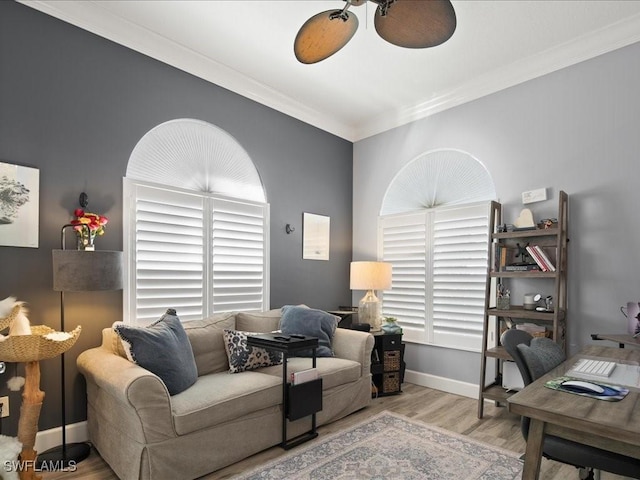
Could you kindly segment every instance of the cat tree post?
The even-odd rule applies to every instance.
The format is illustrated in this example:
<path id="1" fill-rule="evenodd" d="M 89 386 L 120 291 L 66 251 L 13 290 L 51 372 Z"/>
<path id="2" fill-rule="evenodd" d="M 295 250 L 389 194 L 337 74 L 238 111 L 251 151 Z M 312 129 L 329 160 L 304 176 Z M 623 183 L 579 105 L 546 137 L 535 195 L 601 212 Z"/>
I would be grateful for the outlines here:
<path id="1" fill-rule="evenodd" d="M 25 363 L 25 382 L 23 394 L 23 400 L 21 405 L 18 429 L 18 439 L 22 444 L 22 451 L 19 457 L 23 463 L 19 474 L 21 480 L 39 480 L 43 477 L 35 474 L 35 464 L 37 453 L 34 449 L 40 413 L 45 394 L 40 389 L 40 370 L 39 361 L 30 361 Z"/>

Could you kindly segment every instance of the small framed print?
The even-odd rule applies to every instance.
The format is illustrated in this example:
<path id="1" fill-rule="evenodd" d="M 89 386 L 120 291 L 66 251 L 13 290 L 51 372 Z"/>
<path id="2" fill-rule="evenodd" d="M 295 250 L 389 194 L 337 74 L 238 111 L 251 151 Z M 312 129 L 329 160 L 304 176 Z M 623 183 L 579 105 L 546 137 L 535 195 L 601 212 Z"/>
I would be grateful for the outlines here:
<path id="1" fill-rule="evenodd" d="M 10 246 L 38 248 L 39 244 L 39 169 L 0 162 L 0 246 Z"/>
<path id="2" fill-rule="evenodd" d="M 303 259 L 329 261 L 330 239 L 330 217 L 305 212 L 303 215 Z"/>

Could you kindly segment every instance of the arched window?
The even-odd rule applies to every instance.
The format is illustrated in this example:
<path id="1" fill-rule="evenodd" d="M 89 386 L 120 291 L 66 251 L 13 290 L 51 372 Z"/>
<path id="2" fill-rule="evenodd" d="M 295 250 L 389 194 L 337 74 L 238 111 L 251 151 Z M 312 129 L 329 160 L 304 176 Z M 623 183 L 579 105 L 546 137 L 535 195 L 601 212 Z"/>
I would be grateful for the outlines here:
<path id="1" fill-rule="evenodd" d="M 127 256 L 124 296 L 124 318 L 128 323 L 146 324 L 157 319 L 169 308 L 175 308 L 182 321 L 204 318 L 216 312 L 268 309 L 268 206 L 264 189 L 255 166 L 246 152 L 234 138 L 216 126 L 195 119 L 177 119 L 158 125 L 142 137 L 131 154 L 124 183 L 124 249 Z"/>
<path id="2" fill-rule="evenodd" d="M 492 179 L 483 165 L 469 154 L 456 150 L 439 150 L 422 154 L 406 165 L 391 182 L 384 197 L 380 213 L 378 246 L 382 259 L 393 264 L 392 289 L 383 293 L 383 315 L 396 317 L 403 328 L 405 340 L 455 348 L 480 350 L 481 341 L 487 266 L 489 201 L 496 197 Z"/>

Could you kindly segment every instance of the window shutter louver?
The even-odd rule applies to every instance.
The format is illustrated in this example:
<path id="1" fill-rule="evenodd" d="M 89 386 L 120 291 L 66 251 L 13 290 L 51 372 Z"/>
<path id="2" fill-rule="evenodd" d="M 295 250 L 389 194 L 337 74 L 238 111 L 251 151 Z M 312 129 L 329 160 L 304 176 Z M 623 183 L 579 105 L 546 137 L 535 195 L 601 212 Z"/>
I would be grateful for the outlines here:
<path id="1" fill-rule="evenodd" d="M 124 180 L 125 203 L 125 250 L 128 254 L 126 264 L 126 283 L 124 291 L 124 320 L 130 323 L 145 325 L 157 320 L 169 308 L 175 308 L 181 321 L 202 319 L 215 313 L 234 311 L 265 310 L 269 309 L 268 276 L 268 204 L 225 198 L 211 194 L 181 191 Z"/>
<path id="2" fill-rule="evenodd" d="M 488 208 L 485 204 L 459 207 L 431 209 L 417 213 L 380 217 L 380 240 L 382 248 L 382 259 L 393 264 L 392 289 L 383 293 L 383 315 L 396 317 L 403 328 L 406 340 L 464 349 L 479 350 L 481 344 L 487 260 L 488 230 Z"/>
<path id="3" fill-rule="evenodd" d="M 262 310 L 264 305 L 265 288 L 265 234 L 266 210 L 265 206 L 218 199 L 214 199 L 212 217 L 212 277 L 213 311 L 218 312 L 248 310 Z"/>
<path id="4" fill-rule="evenodd" d="M 471 349 L 478 349 L 481 343 L 486 276 L 488 232 L 487 228 L 488 212 L 486 205 L 451 209 L 436 210 L 434 218 L 433 257 L 433 325 L 434 343 Z"/>
<path id="5" fill-rule="evenodd" d="M 383 315 L 396 317 L 407 335 L 426 342 L 425 319 L 427 302 L 426 293 L 427 256 L 425 245 L 427 229 L 424 212 L 419 214 L 384 217 L 381 222 L 382 238 L 382 260 L 393 264 L 391 289 L 383 293 Z"/>
<path id="6" fill-rule="evenodd" d="M 204 283 L 204 228 L 203 224 L 204 212 L 203 197 L 142 186 L 137 186 L 135 208 L 135 301 L 135 323 L 146 324 L 158 319 L 169 308 L 175 308 L 182 321 L 203 317 Z"/>

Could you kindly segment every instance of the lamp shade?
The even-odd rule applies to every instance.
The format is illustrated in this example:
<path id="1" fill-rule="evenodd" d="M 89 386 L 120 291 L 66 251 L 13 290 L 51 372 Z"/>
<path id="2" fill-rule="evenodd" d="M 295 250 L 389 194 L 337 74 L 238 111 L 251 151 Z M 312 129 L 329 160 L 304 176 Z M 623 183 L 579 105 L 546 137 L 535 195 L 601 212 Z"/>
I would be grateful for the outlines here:
<path id="1" fill-rule="evenodd" d="M 392 267 L 391 263 L 385 262 L 358 261 L 356 262 L 351 262 L 350 271 L 350 288 L 353 290 L 382 290 L 391 288 L 392 274 Z"/>
<path id="2" fill-rule="evenodd" d="M 88 291 L 119 290 L 123 288 L 123 251 L 110 251 L 52 250 L 53 264 L 53 291 Z"/>

